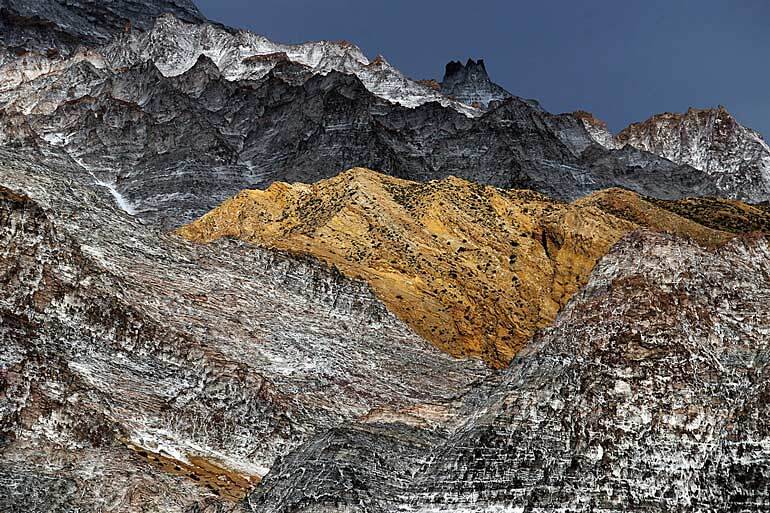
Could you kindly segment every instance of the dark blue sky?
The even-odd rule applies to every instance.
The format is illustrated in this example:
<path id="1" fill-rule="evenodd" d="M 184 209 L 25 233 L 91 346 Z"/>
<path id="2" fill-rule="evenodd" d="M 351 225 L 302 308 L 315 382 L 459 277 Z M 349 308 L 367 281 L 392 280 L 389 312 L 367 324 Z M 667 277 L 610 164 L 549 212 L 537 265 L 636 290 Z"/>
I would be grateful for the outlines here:
<path id="1" fill-rule="evenodd" d="M 725 105 L 741 123 L 761 131 L 770 139 L 770 0 L 594 0 L 585 2 L 565 0 L 496 1 L 488 0 L 394 0 L 384 1 L 322 0 L 195 0 L 209 18 L 236 27 L 247 28 L 283 43 L 322 39 L 347 39 L 359 45 L 371 58 L 380 52 L 394 65 L 413 78 L 441 78 L 445 63 L 451 59 L 485 58 L 491 78 L 518 96 L 538 99 L 548 111 L 560 112 L 584 109 L 607 121 L 613 131 L 662 111 L 684 111 L 690 106 L 701 107 Z"/>

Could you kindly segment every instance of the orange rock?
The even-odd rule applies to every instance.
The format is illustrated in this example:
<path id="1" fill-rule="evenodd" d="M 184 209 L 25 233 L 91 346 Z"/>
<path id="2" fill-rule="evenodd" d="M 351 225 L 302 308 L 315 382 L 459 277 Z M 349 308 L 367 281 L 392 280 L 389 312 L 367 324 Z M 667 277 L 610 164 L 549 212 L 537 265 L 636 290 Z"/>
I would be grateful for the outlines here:
<path id="1" fill-rule="evenodd" d="M 276 249 L 311 255 L 339 268 L 346 276 L 367 281 L 388 308 L 436 346 L 454 356 L 480 358 L 496 368 L 505 366 L 536 331 L 549 325 L 569 299 L 585 284 L 595 264 L 622 236 L 641 225 L 693 238 L 704 243 L 717 243 L 729 239 L 729 234 L 709 229 L 645 201 L 636 194 L 617 189 L 602 192 L 569 205 L 530 191 L 506 191 L 453 178 L 416 184 L 357 167 L 314 185 L 276 183 L 266 190 L 245 190 L 197 221 L 178 230 L 179 234 L 192 241 L 204 243 L 228 236 Z"/>

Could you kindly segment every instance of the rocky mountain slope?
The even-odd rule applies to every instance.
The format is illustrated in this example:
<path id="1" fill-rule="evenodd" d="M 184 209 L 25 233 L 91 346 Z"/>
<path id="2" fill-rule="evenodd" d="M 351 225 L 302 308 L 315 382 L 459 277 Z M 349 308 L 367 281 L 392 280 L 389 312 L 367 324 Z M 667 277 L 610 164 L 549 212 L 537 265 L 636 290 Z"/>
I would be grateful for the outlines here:
<path id="1" fill-rule="evenodd" d="M 511 96 L 490 80 L 483 63 L 452 64 L 443 84 L 411 81 L 381 57 L 371 60 L 352 43 L 323 41 L 290 46 L 207 22 L 188 0 L 0 0 L 0 511 L 12 513 L 456 512 L 587 511 L 766 511 L 770 506 L 767 406 L 770 278 L 770 250 L 764 237 L 769 209 L 709 195 L 760 200 L 767 196 L 761 143 L 719 113 L 640 130 L 624 144 L 588 113 L 550 114 L 536 102 Z M 249 189 L 180 233 L 208 244 L 193 243 L 168 230 L 192 221 L 244 189 Z M 670 135 L 679 130 L 698 143 L 681 145 Z"/>
<path id="2" fill-rule="evenodd" d="M 560 199 L 572 200 L 606 187 L 623 187 L 650 196 L 669 199 L 720 192 L 707 173 L 631 147 L 608 149 L 601 147 L 583 119 L 573 114 L 551 115 L 533 102 L 511 97 L 485 112 L 452 100 L 430 88 L 404 78 L 381 58 L 370 62 L 351 44 L 321 42 L 296 46 L 278 45 L 248 32 L 233 33 L 211 25 L 189 25 L 165 15 L 150 32 L 132 32 L 100 50 L 82 52 L 64 61 L 35 56 L 11 62 L 0 69 L 5 84 L 0 90 L 0 138 L 5 144 L 32 145 L 44 141 L 65 151 L 123 198 L 129 212 L 170 227 L 189 222 L 243 188 L 263 188 L 275 181 L 315 181 L 336 175 L 340 170 L 361 165 L 398 177 L 421 181 L 453 176 L 505 188 L 530 188 Z"/>
<path id="3" fill-rule="evenodd" d="M 364 284 L 349 281 L 319 263 L 232 244 L 198 247 L 143 226 L 114 206 L 108 188 L 93 189 L 90 175 L 60 154 L 27 157 L 0 149 L 1 210 L 0 293 L 1 390 L 0 401 L 0 511 L 21 511 L 51 503 L 88 510 L 135 511 L 152 506 L 153 511 L 188 511 L 196 501 L 240 498 L 268 472 L 277 459 L 315 433 L 376 412 L 430 409 L 455 398 L 488 373 L 480 364 L 451 358 L 438 351 L 384 309 Z"/>
<path id="4" fill-rule="evenodd" d="M 422 184 L 396 179 L 364 169 L 354 169 L 313 185 L 276 183 L 265 191 L 245 191 L 179 232 L 182 236 L 198 242 L 208 242 L 229 236 L 273 248 L 314 256 L 334 265 L 350 277 L 366 280 L 389 308 L 437 346 L 453 355 L 480 357 L 494 366 L 505 366 L 537 329 L 548 325 L 569 298 L 582 286 L 596 261 L 633 225 L 591 208 L 574 208 L 529 191 L 504 191 L 452 178 Z"/>
<path id="5" fill-rule="evenodd" d="M 705 245 L 718 246 L 733 237 L 729 232 L 708 228 L 689 219 L 681 203 L 647 200 L 627 191 L 615 189 L 593 194 L 570 206 L 529 191 L 508 191 L 480 186 L 454 177 L 426 183 L 408 182 L 363 169 L 354 169 L 313 185 L 276 183 L 266 190 L 245 191 L 177 233 L 199 243 L 231 237 L 284 251 L 316 257 L 334 266 L 351 278 L 366 280 L 388 308 L 442 350 L 454 355 L 479 357 L 495 367 L 505 366 L 536 332 L 552 323 L 557 313 L 586 282 L 593 267 L 622 236 L 640 226 L 693 239 Z M 732 202 L 735 209 L 744 208 L 753 219 L 737 223 L 749 231 L 759 228 L 767 231 L 767 215 L 748 205 Z M 712 203 L 703 203 L 702 212 L 712 212 Z M 713 208 L 712 217 L 722 217 L 721 208 Z"/>
<path id="6" fill-rule="evenodd" d="M 359 424 L 315 438 L 286 459 L 248 500 L 252 511 L 408 511 L 412 512 L 491 511 L 763 511 L 770 506 L 768 426 L 762 413 L 767 407 L 770 271 L 770 251 L 766 240 L 743 239 L 713 251 L 666 236 L 636 232 L 617 245 L 595 270 L 586 288 L 573 299 L 554 324 L 514 359 L 501 384 L 468 397 L 461 408 L 467 420 L 446 433 L 406 426 Z"/>
<path id="7" fill-rule="evenodd" d="M 69 55 L 80 45 L 95 46 L 107 43 L 116 35 L 129 29 L 150 30 L 158 16 L 167 12 L 186 22 L 201 23 L 205 19 L 195 5 L 189 0 L 155 0 L 151 1 L 123 0 L 1 0 L 0 5 L 0 31 L 5 59 L 26 52 L 48 52 L 52 58 L 60 54 Z"/>
<path id="8" fill-rule="evenodd" d="M 770 183 L 770 148 L 760 134 L 739 124 L 725 108 L 721 106 L 714 109 L 690 109 L 684 114 L 665 113 L 655 116 L 641 123 L 632 124 L 618 135 L 616 139 L 622 145 L 627 144 L 656 154 L 678 163 L 685 164 L 706 172 L 722 194 L 733 198 L 756 201 L 767 201 L 770 197 L 767 190 Z"/>

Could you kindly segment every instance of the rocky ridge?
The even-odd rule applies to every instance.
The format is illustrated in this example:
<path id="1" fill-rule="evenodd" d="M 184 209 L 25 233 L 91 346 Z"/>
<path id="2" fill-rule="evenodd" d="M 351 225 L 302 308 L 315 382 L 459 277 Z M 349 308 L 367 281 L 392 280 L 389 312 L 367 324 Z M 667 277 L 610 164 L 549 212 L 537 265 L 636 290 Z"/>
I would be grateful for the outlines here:
<path id="1" fill-rule="evenodd" d="M 556 321 L 515 358 L 500 384 L 467 396 L 462 410 L 467 421 L 441 433 L 400 426 L 355 425 L 318 436 L 285 460 L 247 500 L 252 511 L 290 512 L 353 511 L 394 512 L 545 511 L 764 511 L 770 504 L 768 439 L 770 432 L 761 412 L 767 408 L 767 355 L 770 330 L 767 299 L 770 294 L 770 251 L 766 239 L 740 239 L 714 250 L 664 235 L 635 232 L 621 241 L 598 265 L 584 290 L 574 297 Z"/>
<path id="2" fill-rule="evenodd" d="M 602 124 L 584 113 L 552 115 L 532 101 L 511 97 L 479 109 L 448 98 L 437 84 L 413 83 L 379 57 L 371 61 L 347 42 L 278 45 L 252 34 L 203 23 L 189 1 L 0 0 L 0 432 L 0 511 L 163 513 L 471 511 L 766 511 L 770 506 L 767 410 L 770 251 L 763 237 L 733 234 L 767 227 L 766 208 L 697 194 L 763 199 L 762 153 L 736 125 L 720 137 L 706 157 L 726 168 L 699 169 L 629 144 L 617 147 Z M 483 266 L 516 266 L 530 253 L 499 250 L 512 230 L 541 239 L 521 242 L 549 273 L 563 266 L 564 278 L 545 283 L 548 294 L 568 302 L 552 327 L 540 333 L 500 372 L 442 353 L 391 312 L 368 286 L 307 255 L 324 252 L 327 262 L 364 274 L 384 267 L 334 229 L 356 227 L 355 238 L 411 274 L 407 252 L 388 251 L 393 231 L 363 229 L 382 223 L 400 229 L 407 245 L 430 254 L 436 278 L 452 280 L 443 243 L 467 232 L 484 258 L 469 259 L 463 273 L 488 280 Z M 245 187 L 265 188 L 279 180 L 317 182 L 362 164 L 399 178 L 438 182 L 418 184 L 365 172 L 314 185 L 282 185 L 242 198 L 288 240 L 311 244 L 311 251 L 275 251 L 226 240 L 196 246 L 160 229 L 189 221 Z M 582 292 L 564 297 L 600 258 L 591 249 L 638 224 L 678 236 L 633 231 L 601 258 Z M 575 203 L 568 205 L 533 192 L 501 191 L 465 183 L 451 175 L 505 188 L 526 186 Z M 735 143 L 752 163 L 733 167 Z M 235 208 L 226 222 L 239 236 Z M 491 302 L 488 295 L 475 295 L 472 302 Z"/>
<path id="3" fill-rule="evenodd" d="M 418 87 L 430 93 L 415 105 L 407 96 L 394 100 L 388 89 L 408 93 L 411 89 L 391 81 L 393 75 L 383 58 L 366 63 L 359 49 L 347 43 L 312 43 L 288 48 L 247 32 L 232 33 L 212 25 L 190 25 L 165 15 L 149 33 L 131 32 L 104 48 L 80 52 L 65 60 L 34 56 L 13 61 L 0 69 L 5 85 L 0 90 L 0 139 L 6 144 L 30 146 L 46 143 L 64 150 L 94 176 L 96 182 L 110 184 L 127 210 L 143 219 L 173 228 L 198 217 L 243 188 L 264 188 L 274 181 L 315 181 L 334 176 L 342 169 L 359 166 L 377 169 L 397 177 L 421 181 L 454 176 L 502 188 L 529 188 L 566 201 L 609 187 L 621 187 L 665 200 L 720 192 L 705 172 L 631 147 L 610 150 L 600 146 L 582 118 L 570 114 L 552 115 L 533 102 L 511 97 L 471 116 L 428 85 Z M 382 71 L 383 80 L 371 78 Z"/>
<path id="4" fill-rule="evenodd" d="M 131 29 L 145 31 L 151 29 L 158 16 L 169 13 L 186 22 L 200 23 L 206 20 L 191 0 L 155 0 L 151 1 L 121 0 L 100 1 L 96 0 L 1 0 L 0 5 L 0 30 L 5 58 L 9 59 L 16 55 L 32 52 L 48 53 L 52 57 L 71 54 L 80 46 L 98 46 L 108 43 L 118 34 Z"/>
<path id="5" fill-rule="evenodd" d="M 350 277 L 367 281 L 387 307 L 437 347 L 453 355 L 481 358 L 494 367 L 505 367 L 536 331 L 551 324 L 559 311 L 586 282 L 595 264 L 627 233 L 641 227 L 696 240 L 703 245 L 716 246 L 727 242 L 734 234 L 704 226 L 672 211 L 687 212 L 676 203 L 645 199 L 629 191 L 614 189 L 595 193 L 571 205 L 528 191 L 508 191 L 477 185 L 454 177 L 426 183 L 407 182 L 365 169 L 353 169 L 313 185 L 276 183 L 265 190 L 244 191 L 177 233 L 195 242 L 209 242 L 230 237 L 270 248 L 316 257 L 334 266 Z M 734 208 L 744 208 L 753 220 L 741 219 L 745 231 L 767 231 L 766 216 L 751 206 L 733 202 Z M 703 212 L 711 212 L 712 204 L 704 204 Z M 714 209 L 713 216 L 721 216 L 720 209 Z"/>
<path id="6" fill-rule="evenodd" d="M 768 187 L 770 180 L 770 148 L 759 133 L 743 126 L 723 107 L 712 109 L 690 109 L 684 114 L 665 113 L 655 116 L 641 123 L 632 124 L 616 137 L 619 144 L 627 144 L 656 154 L 678 163 L 689 165 L 706 173 L 724 196 L 757 202 L 769 200 Z"/>
<path id="7" fill-rule="evenodd" d="M 229 243 L 216 247 L 198 247 L 144 226 L 113 206 L 108 188 L 93 189 L 89 174 L 62 155 L 48 154 L 45 164 L 2 150 L 0 154 L 2 249 L 0 254 L 2 370 L 0 510 L 18 511 L 22 504 L 40 505 L 55 500 L 69 508 L 153 507 L 165 511 L 187 511 L 195 504 L 242 497 L 281 457 L 313 434 L 376 412 L 442 407 L 489 373 L 479 364 L 445 356 L 388 313 L 363 283 L 349 281 L 319 263 Z M 151 476 L 162 476 L 150 487 Z"/>

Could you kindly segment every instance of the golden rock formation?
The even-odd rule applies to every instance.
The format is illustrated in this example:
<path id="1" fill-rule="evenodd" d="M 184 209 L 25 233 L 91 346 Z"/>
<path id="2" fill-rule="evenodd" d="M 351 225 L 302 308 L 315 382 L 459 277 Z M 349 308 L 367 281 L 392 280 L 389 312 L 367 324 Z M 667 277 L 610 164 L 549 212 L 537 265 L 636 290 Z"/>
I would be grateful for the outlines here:
<path id="1" fill-rule="evenodd" d="M 731 235 L 710 229 L 654 205 L 635 194 L 618 189 L 605 191 L 569 205 L 530 191 L 506 191 L 453 178 L 425 183 L 408 182 L 358 167 L 314 185 L 275 183 L 268 190 L 245 190 L 195 222 L 178 230 L 180 235 L 199 244 L 222 238 L 235 238 L 276 249 L 314 256 L 332 265 L 351 278 L 366 280 L 391 311 L 439 348 L 455 356 L 481 358 L 494 367 L 504 367 L 536 330 L 549 325 L 573 294 L 585 284 L 595 264 L 624 234 L 641 226 L 691 237 L 708 245 L 722 242 Z"/>

